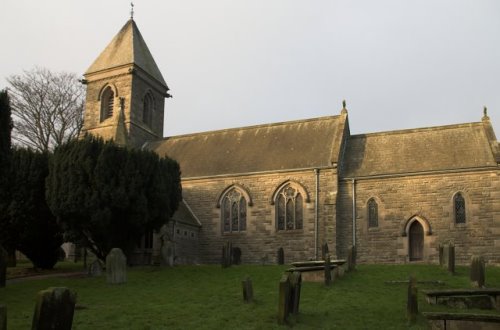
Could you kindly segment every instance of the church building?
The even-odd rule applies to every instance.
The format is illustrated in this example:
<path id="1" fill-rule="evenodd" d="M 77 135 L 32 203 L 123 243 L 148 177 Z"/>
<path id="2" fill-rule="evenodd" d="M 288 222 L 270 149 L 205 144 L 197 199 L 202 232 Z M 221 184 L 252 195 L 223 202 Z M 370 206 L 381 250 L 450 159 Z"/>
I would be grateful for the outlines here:
<path id="1" fill-rule="evenodd" d="M 283 248 L 286 262 L 321 258 L 321 245 L 328 243 L 330 253 L 338 258 L 345 258 L 349 247 L 355 244 L 359 263 L 375 263 L 438 262 L 439 243 L 455 243 L 457 263 L 466 264 L 473 255 L 482 255 L 489 264 L 500 264 L 500 148 L 485 108 L 481 121 L 453 125 L 354 135 L 350 134 L 348 112 L 345 105 L 333 116 L 167 137 L 163 137 L 164 105 L 169 89 L 134 20 L 130 19 L 84 74 L 87 92 L 83 131 L 109 139 L 125 146 L 148 149 L 178 161 L 182 172 L 183 201 L 173 219 L 158 233 L 145 237 L 135 256 L 135 262 L 150 263 L 157 257 L 165 244 L 169 244 L 176 263 L 220 263 L 222 246 L 229 241 L 240 250 L 242 263 L 275 263 L 278 249 Z"/>

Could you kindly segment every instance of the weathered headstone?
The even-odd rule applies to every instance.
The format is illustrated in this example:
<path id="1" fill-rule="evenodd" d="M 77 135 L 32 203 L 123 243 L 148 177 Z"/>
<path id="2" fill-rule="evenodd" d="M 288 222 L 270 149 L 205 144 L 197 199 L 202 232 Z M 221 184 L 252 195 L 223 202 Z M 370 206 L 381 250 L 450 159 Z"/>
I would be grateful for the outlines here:
<path id="1" fill-rule="evenodd" d="M 278 324 L 285 324 L 290 311 L 289 305 L 290 289 L 290 283 L 289 274 L 285 272 L 282 276 L 279 283 L 279 289 L 278 312 Z"/>
<path id="2" fill-rule="evenodd" d="M 450 243 L 448 246 L 448 259 L 447 268 L 449 273 L 454 274 L 455 272 L 455 247 L 453 243 Z"/>
<path id="3" fill-rule="evenodd" d="M 289 313 L 296 315 L 299 313 L 300 296 L 301 290 L 301 283 L 302 281 L 301 272 L 297 271 L 295 271 L 289 275 L 290 286 L 289 307 Z"/>
<path id="4" fill-rule="evenodd" d="M 284 249 L 281 247 L 280 247 L 277 252 L 277 261 L 278 265 L 283 265 L 285 262 Z"/>
<path id="5" fill-rule="evenodd" d="M 439 244 L 439 264 L 442 268 L 444 264 L 444 246 L 441 244 Z"/>
<path id="6" fill-rule="evenodd" d="M 251 279 L 248 276 L 246 279 L 242 281 L 243 297 L 244 302 L 249 303 L 251 303 L 253 300 L 253 288 Z"/>
<path id="7" fill-rule="evenodd" d="M 8 261 L 8 254 L 6 250 L 0 245 L 0 288 L 3 287 L 5 287 L 6 283 L 6 273 Z"/>
<path id="8" fill-rule="evenodd" d="M 7 309 L 5 305 L 1 305 L 0 303 L 0 330 L 7 330 Z"/>
<path id="9" fill-rule="evenodd" d="M 322 259 L 325 259 L 325 257 L 328 253 L 329 255 L 329 250 L 328 243 L 324 243 L 322 246 Z"/>
<path id="10" fill-rule="evenodd" d="M 76 299 L 76 294 L 67 288 L 61 287 L 53 287 L 46 290 L 43 290 L 38 293 L 32 325 L 32 330 L 50 330 L 54 329 L 61 330 L 70 330 L 72 326 L 74 310 Z"/>
<path id="11" fill-rule="evenodd" d="M 408 287 L 407 302 L 407 318 L 409 323 L 415 323 L 418 312 L 418 293 L 416 285 L 416 281 L 414 277 L 410 275 Z"/>
<path id="12" fill-rule="evenodd" d="M 223 245 L 222 252 L 222 257 L 221 264 L 223 268 L 226 268 L 231 266 L 232 265 L 233 253 L 232 243 L 231 242 L 227 242 Z"/>
<path id="13" fill-rule="evenodd" d="M 98 260 L 94 260 L 90 265 L 88 269 L 88 275 L 92 277 L 97 277 L 101 276 L 103 272 L 103 268 L 101 262 Z"/>
<path id="14" fill-rule="evenodd" d="M 356 264 L 356 248 L 355 246 L 351 246 L 348 251 L 347 266 L 347 271 L 351 271 L 355 270 Z"/>
<path id="15" fill-rule="evenodd" d="M 232 249 L 232 264 L 237 265 L 241 264 L 241 257 L 242 253 L 240 248 L 238 247 L 236 247 Z"/>
<path id="16" fill-rule="evenodd" d="M 113 248 L 107 256 L 106 259 L 106 264 L 107 282 L 111 284 L 117 284 L 126 283 L 127 279 L 126 261 L 126 257 L 123 253 L 121 249 L 117 248 Z"/>
<path id="17" fill-rule="evenodd" d="M 473 287 L 480 287 L 478 288 L 484 287 L 485 283 L 485 265 L 484 258 L 480 256 L 473 256 L 471 261 L 470 278 L 471 283 Z"/>
<path id="18" fill-rule="evenodd" d="M 331 268 L 330 255 L 328 254 L 326 254 L 324 261 L 324 280 L 325 286 L 329 286 L 330 285 L 332 280 L 331 275 Z"/>

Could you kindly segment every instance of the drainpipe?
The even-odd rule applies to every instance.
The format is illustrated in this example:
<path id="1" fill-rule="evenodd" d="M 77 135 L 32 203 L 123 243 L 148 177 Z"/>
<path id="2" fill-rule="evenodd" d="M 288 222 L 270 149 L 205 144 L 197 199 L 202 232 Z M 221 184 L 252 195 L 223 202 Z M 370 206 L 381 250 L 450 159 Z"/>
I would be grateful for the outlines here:
<path id="1" fill-rule="evenodd" d="M 353 177 L 352 182 L 352 238 L 353 246 L 356 246 L 356 193 L 355 180 Z"/>
<path id="2" fill-rule="evenodd" d="M 319 224 L 318 226 L 319 218 L 318 214 L 319 212 L 319 174 L 320 170 L 316 168 L 317 169 L 314 169 L 316 179 L 315 196 L 315 247 L 314 245 L 315 251 L 315 260 L 318 260 L 318 250 L 319 230 L 318 231 Z"/>

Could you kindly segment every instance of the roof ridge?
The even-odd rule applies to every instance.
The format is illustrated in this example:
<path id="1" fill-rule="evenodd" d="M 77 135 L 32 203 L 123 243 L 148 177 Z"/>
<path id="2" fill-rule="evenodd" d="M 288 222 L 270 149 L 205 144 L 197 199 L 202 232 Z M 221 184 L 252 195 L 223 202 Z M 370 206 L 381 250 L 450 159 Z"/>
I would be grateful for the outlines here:
<path id="1" fill-rule="evenodd" d="M 350 138 L 355 138 L 371 136 L 384 135 L 393 135 L 409 133 L 416 133 L 425 131 L 442 130 L 458 128 L 463 128 L 475 126 L 482 126 L 482 122 L 471 122 L 467 123 L 463 123 L 457 124 L 445 125 L 426 127 L 412 128 L 406 129 L 394 130 L 375 132 L 369 133 L 355 134 L 350 136 Z"/>

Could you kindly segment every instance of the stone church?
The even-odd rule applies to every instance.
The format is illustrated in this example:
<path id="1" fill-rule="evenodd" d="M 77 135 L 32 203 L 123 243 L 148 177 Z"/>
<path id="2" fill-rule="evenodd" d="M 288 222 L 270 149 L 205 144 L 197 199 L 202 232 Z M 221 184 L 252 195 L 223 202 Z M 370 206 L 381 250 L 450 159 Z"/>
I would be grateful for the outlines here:
<path id="1" fill-rule="evenodd" d="M 500 148 L 486 111 L 478 122 L 453 125 L 354 135 L 350 135 L 348 111 L 345 106 L 333 116 L 167 137 L 163 137 L 164 105 L 169 89 L 134 20 L 130 19 L 84 74 L 87 91 L 84 131 L 113 140 L 122 145 L 152 150 L 162 156 L 168 156 L 178 161 L 182 172 L 183 201 L 173 219 L 158 233 L 146 235 L 136 251 L 135 262 L 150 263 L 167 244 L 176 263 L 218 263 L 221 257 L 221 248 L 227 240 L 240 249 L 243 263 L 275 262 L 278 248 L 284 248 L 286 262 L 321 258 L 321 244 L 328 243 L 331 254 L 344 259 L 349 245 L 357 246 L 359 262 L 376 263 L 437 262 L 439 243 L 454 242 L 458 263 L 467 263 L 472 255 L 483 255 L 489 264 L 500 264 Z"/>

